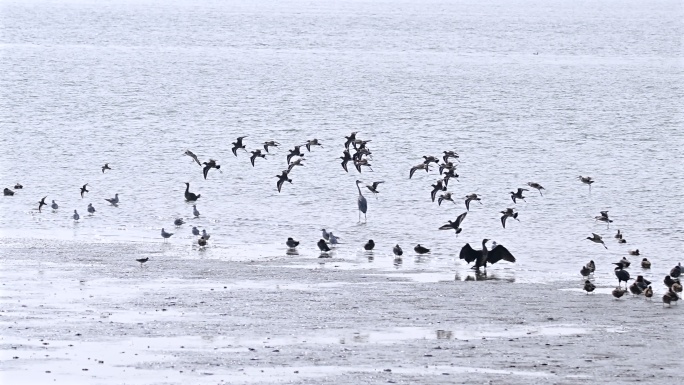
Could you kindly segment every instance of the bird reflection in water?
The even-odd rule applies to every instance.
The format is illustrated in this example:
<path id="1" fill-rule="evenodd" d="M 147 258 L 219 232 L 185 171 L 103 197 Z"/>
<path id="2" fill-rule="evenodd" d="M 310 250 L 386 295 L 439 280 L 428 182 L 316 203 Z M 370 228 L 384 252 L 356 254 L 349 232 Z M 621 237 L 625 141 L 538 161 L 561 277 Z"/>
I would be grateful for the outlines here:
<path id="1" fill-rule="evenodd" d="M 286 255 L 291 256 L 298 256 L 299 254 L 297 250 L 292 248 L 288 248 L 286 252 Z"/>
<path id="2" fill-rule="evenodd" d="M 452 331 L 442 330 L 437 330 L 436 333 L 436 338 L 438 339 L 447 340 L 451 340 L 453 337 L 453 333 Z"/>
<path id="3" fill-rule="evenodd" d="M 398 269 L 402 266 L 403 262 L 402 258 L 395 258 L 393 262 L 394 267 L 397 269 Z"/>
<path id="4" fill-rule="evenodd" d="M 504 277 L 494 274 L 489 273 L 489 274 L 485 271 L 476 270 L 468 273 L 463 281 L 488 281 L 486 280 L 502 281 L 511 283 L 515 283 L 515 277 Z M 457 280 L 459 275 L 456 275 Z"/>

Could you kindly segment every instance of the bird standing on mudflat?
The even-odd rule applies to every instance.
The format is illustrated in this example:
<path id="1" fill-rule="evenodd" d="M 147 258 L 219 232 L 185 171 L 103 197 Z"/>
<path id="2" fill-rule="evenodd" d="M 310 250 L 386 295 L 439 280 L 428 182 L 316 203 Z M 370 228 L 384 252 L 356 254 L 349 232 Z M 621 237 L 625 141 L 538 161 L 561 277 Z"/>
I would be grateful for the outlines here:
<path id="1" fill-rule="evenodd" d="M 88 213 L 92 215 L 93 214 L 97 211 L 95 209 L 92 204 L 93 203 L 89 203 L 87 209 Z"/>
<path id="2" fill-rule="evenodd" d="M 80 219 L 80 215 L 77 212 L 77 210 L 74 210 L 74 212 L 73 217 L 74 221 L 78 221 Z"/>
<path id="3" fill-rule="evenodd" d="M 173 234 L 174 233 L 170 233 L 166 232 L 164 228 L 162 228 L 161 231 L 161 236 L 166 240 L 172 236 Z"/>
<path id="4" fill-rule="evenodd" d="M 197 209 L 195 204 L 193 204 L 193 214 L 195 218 L 196 218 L 200 216 L 200 212 Z"/>
<path id="5" fill-rule="evenodd" d="M 200 248 L 205 248 L 207 244 L 207 239 L 203 237 L 200 237 L 198 240 L 198 244 Z"/>
<path id="6" fill-rule="evenodd" d="M 482 244 L 482 250 L 475 250 L 467 243 L 461 250 L 459 257 L 460 259 L 464 259 L 468 264 L 475 262 L 473 269 L 479 270 L 481 266 L 485 268 L 487 263 L 493 264 L 501 260 L 503 260 L 514 263 L 516 259 L 504 246 L 500 245 L 493 247 L 491 251 L 487 249 L 486 244 L 490 239 L 483 239 Z"/>
<path id="7" fill-rule="evenodd" d="M 678 265 L 671 269 L 670 274 L 671 277 L 676 278 L 680 277 L 684 269 L 681 265 L 681 263 L 678 264 Z"/>
<path id="8" fill-rule="evenodd" d="M 136 259 L 136 262 L 139 262 L 141 264 L 141 268 L 142 268 L 144 263 L 146 263 L 149 259 L 149 257 L 144 258 Z"/>
<path id="9" fill-rule="evenodd" d="M 317 243 L 317 245 L 319 249 L 322 253 L 326 253 L 330 251 L 331 250 L 330 248 L 325 241 L 326 240 L 320 239 Z"/>
<path id="10" fill-rule="evenodd" d="M 624 281 L 626 285 L 627 285 L 629 278 L 630 280 L 630 275 L 628 271 L 623 270 L 623 266 L 619 263 L 615 263 L 613 264 L 617 265 L 615 269 L 615 275 L 617 278 L 620 286 L 621 282 Z"/>
<path id="11" fill-rule="evenodd" d="M 616 287 L 612 292 L 612 295 L 617 299 L 621 298 L 626 292 L 627 290 L 620 287 Z"/>
<path id="12" fill-rule="evenodd" d="M 55 200 L 52 200 L 51 208 L 54 210 L 57 210 L 59 207 L 57 203 L 56 204 Z"/>
<path id="13" fill-rule="evenodd" d="M 394 246 L 393 251 L 394 255 L 398 257 L 402 256 L 403 255 L 403 251 L 401 247 L 398 244 Z"/>
<path id="14" fill-rule="evenodd" d="M 596 286 L 589 280 L 585 280 L 584 286 L 583 288 L 587 293 L 588 294 L 596 289 Z"/>
<path id="15" fill-rule="evenodd" d="M 16 193 L 8 188 L 4 188 L 3 193 L 4 196 L 12 196 Z"/>
<path id="16" fill-rule="evenodd" d="M 357 204 L 359 212 L 359 223 L 360 221 L 360 213 L 363 213 L 365 221 L 367 221 L 366 212 L 367 214 L 367 202 L 366 198 L 362 195 L 359 184 L 363 183 L 362 181 L 358 180 L 357 179 L 356 183 L 359 195 L 357 200 Z"/>
<path id="17" fill-rule="evenodd" d="M 299 245 L 299 241 L 294 240 L 292 237 L 288 237 L 286 243 L 287 247 L 292 249 L 297 247 Z"/>

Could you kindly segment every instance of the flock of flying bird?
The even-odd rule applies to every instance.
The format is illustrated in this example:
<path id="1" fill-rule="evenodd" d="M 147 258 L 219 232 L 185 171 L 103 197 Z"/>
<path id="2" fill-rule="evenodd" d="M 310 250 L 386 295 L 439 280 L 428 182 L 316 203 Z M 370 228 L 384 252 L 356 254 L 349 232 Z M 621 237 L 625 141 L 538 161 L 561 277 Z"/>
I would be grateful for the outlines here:
<path id="1" fill-rule="evenodd" d="M 409 170 L 409 179 L 412 179 L 416 171 L 423 170 L 429 172 L 431 167 L 439 170 L 440 179 L 431 185 L 431 200 L 439 205 L 447 201 L 455 204 L 453 192 L 447 191 L 450 180 L 459 178 L 454 161 L 460 162 L 458 154 L 453 151 L 444 151 L 441 159 L 432 155 L 423 156 L 424 160 Z M 473 269 L 477 270 L 500 261 L 516 262 L 515 257 L 504 246 L 493 243 L 490 251 L 487 247 L 488 239 L 482 239 L 482 249 L 476 250 L 468 244 L 462 247 L 459 257 L 469 264 L 474 262 Z M 371 141 L 357 138 L 358 132 L 352 132 L 345 140 L 341 165 L 345 172 L 349 172 L 348 165 L 350 161 L 360 174 L 365 167 L 372 171 L 371 165 L 372 153 L 368 145 Z M 295 145 L 286 156 L 287 167 L 277 176 L 276 189 L 280 193 L 286 181 L 292 185 L 291 172 L 303 164 L 305 154 L 300 150 L 304 146 L 309 153 L 315 146 L 322 147 L 322 143 L 317 139 L 311 139 L 300 145 Z M 240 136 L 232 144 L 231 152 L 237 157 L 240 150 L 251 154 L 250 159 L 253 168 L 257 159 L 273 155 L 268 148 L 280 147 L 280 143 L 272 140 L 263 142 L 263 151 L 259 149 L 247 151 L 245 142 L 246 136 Z M 669 304 L 678 301 L 682 288 L 679 278 L 684 268 L 679 264 L 673 268 L 664 281 L 669 291 L 663 295 L 663 304 Z M 481 197 L 473 193 L 463 197 L 466 210 L 455 219 L 441 226 L 438 230 L 453 230 L 457 236 L 462 230 L 461 225 L 470 210 L 470 204 L 474 201 L 482 204 Z M 618 280 L 618 287 L 611 293 L 618 299 L 627 292 L 627 281 L 632 279 L 626 270 L 631 264 L 624 258 L 615 264 L 615 274 Z M 361 184 L 377 198 L 378 188 L 385 181 L 375 181 L 370 186 L 359 180 L 355 180 L 358 191 L 357 205 L 360 223 L 362 214 L 367 221 L 368 202 L 361 191 Z M 339 243 L 338 238 L 331 232 L 321 229 L 322 237 L 317 243 L 322 258 L 329 257 L 329 251 Z M 205 181 L 212 169 L 220 170 L 221 166 L 213 158 L 204 163 L 189 149 L 183 154 L 189 156 L 201 169 Z M 648 298 L 652 297 L 653 291 L 648 280 L 639 275 L 629 289 L 632 294 L 637 295 L 643 294 Z M 584 278 L 584 290 L 589 293 L 597 289 L 590 279 L 596 269 L 593 259 L 579 271 Z M 193 203 L 193 214 L 195 218 L 200 216 L 195 203 L 201 196 L 190 191 L 190 185 L 187 181 L 184 196 L 187 202 Z M 511 218 L 518 221 L 518 212 L 511 207 L 501 211 L 501 227 L 506 228 L 507 219 Z M 206 247 L 210 236 L 206 231 L 192 227 L 192 234 L 199 237 L 197 241 L 200 248 Z M 510 198 L 515 205 L 519 200 L 525 201 L 524 193 L 530 190 L 524 187 L 510 192 Z M 608 224 L 612 223 L 607 211 L 602 211 L 594 219 Z M 586 238 L 595 243 L 600 243 L 607 249 L 602 237 L 595 233 Z M 544 187 L 537 182 L 527 182 L 528 187 L 536 189 L 542 197 Z M 417 254 L 427 254 L 431 250 L 419 244 L 413 248 Z M 286 242 L 286 246 L 293 251 L 300 243 L 290 237 Z M 400 259 L 404 250 L 397 244 L 392 248 L 396 259 Z M 590 177 L 579 176 L 578 180 L 590 187 L 595 181 Z M 371 239 L 362 246 L 367 251 L 372 251 L 375 247 L 375 242 Z M 104 199 L 113 206 L 117 206 L 119 202 L 119 193 L 112 198 Z M 81 199 L 89 192 L 87 183 L 80 188 Z M 619 229 L 615 237 L 619 243 L 627 243 Z M 165 240 L 174 235 L 161 228 L 161 237 Z M 47 205 L 45 196 L 38 203 L 38 212 L 42 212 L 42 207 Z M 182 218 L 177 218 L 173 223 L 177 228 L 186 223 Z M 97 211 L 90 202 L 86 209 L 91 216 Z M 650 262 L 645 257 L 640 265 L 645 269 L 650 268 Z M 16 192 L 5 187 L 4 196 L 13 196 Z M 52 199 L 51 209 L 57 210 L 60 206 Z M 111 169 L 107 162 L 101 169 L 102 173 Z M 73 216 L 74 221 L 80 220 L 80 216 L 75 209 Z M 148 261 L 148 257 L 135 260 L 142 264 Z M 639 249 L 630 251 L 630 255 L 639 255 Z M 16 183 L 14 190 L 22 189 L 23 185 Z M 620 286 L 624 280 L 625 290 Z"/>

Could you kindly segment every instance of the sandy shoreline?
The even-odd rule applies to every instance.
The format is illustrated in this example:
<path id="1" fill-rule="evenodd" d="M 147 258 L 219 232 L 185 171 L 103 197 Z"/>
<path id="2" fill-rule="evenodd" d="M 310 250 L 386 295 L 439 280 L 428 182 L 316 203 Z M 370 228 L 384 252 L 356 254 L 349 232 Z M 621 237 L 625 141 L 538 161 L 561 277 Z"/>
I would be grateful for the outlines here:
<path id="1" fill-rule="evenodd" d="M 460 281 L 418 282 L 407 277 L 413 272 L 336 269 L 337 260 L 291 259 L 287 257 L 229 260 L 182 246 L 151 244 L 108 244 L 4 239 L 0 248 L 1 311 L 0 380 L 3 384 L 56 383 L 83 384 L 269 383 L 338 384 L 381 383 L 484 383 L 518 384 L 541 383 L 573 384 L 591 381 L 602 383 L 678 383 L 684 379 L 681 349 L 681 304 L 668 310 L 657 299 L 650 303 L 643 298 L 628 298 L 617 301 L 603 294 L 591 295 L 560 289 L 577 287 L 577 281 L 539 285 L 490 280 L 479 282 Z M 142 269 L 133 259 L 151 255 L 150 262 Z"/>

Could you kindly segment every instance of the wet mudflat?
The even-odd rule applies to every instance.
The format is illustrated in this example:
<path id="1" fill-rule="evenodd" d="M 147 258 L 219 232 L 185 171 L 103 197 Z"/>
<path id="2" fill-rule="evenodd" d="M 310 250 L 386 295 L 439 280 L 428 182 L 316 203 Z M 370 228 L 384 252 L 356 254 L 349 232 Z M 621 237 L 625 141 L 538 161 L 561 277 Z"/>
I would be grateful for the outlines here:
<path id="1" fill-rule="evenodd" d="M 601 290 L 593 296 L 569 289 L 579 282 L 522 283 L 504 279 L 471 280 L 460 270 L 429 271 L 415 267 L 391 271 L 368 264 L 363 268 L 344 268 L 357 262 L 352 257 L 323 259 L 307 255 L 283 255 L 231 258 L 229 250 L 199 250 L 189 247 L 143 243 L 104 244 L 32 240 L 6 240 L 2 246 L 0 272 L 0 380 L 3 384 L 56 383 L 82 384 L 275 383 L 315 384 L 404 383 L 559 383 L 678 383 L 684 376 L 681 353 L 682 305 L 664 308 L 658 299 L 651 302 L 641 298 L 614 299 Z M 151 260 L 141 268 L 134 259 L 148 256 Z M 498 265 L 488 275 L 496 277 Z"/>

